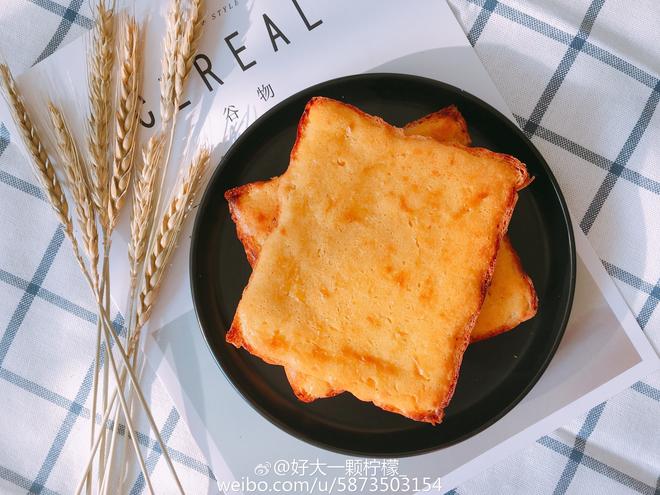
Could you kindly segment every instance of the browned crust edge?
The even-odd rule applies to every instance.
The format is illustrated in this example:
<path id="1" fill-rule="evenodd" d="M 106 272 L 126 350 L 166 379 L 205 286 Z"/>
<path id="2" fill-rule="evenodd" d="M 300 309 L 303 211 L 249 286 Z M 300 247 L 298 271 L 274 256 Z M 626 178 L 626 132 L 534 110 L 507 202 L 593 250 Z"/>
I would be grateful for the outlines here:
<path id="1" fill-rule="evenodd" d="M 321 397 L 312 395 L 307 391 L 303 388 L 299 387 L 297 383 L 296 377 L 291 375 L 289 371 L 289 368 L 285 366 L 284 369 L 287 380 L 288 381 L 295 396 L 301 401 L 306 403 L 310 403 L 320 398 L 331 398 L 344 392 L 340 390 L 333 390 L 329 391 L 326 395 L 320 396 Z"/>
<path id="2" fill-rule="evenodd" d="M 277 178 L 264 181 L 256 181 L 227 190 L 224 195 L 229 207 L 230 215 L 236 227 L 237 236 L 242 244 L 244 248 L 250 266 L 254 268 L 258 258 L 259 249 L 255 238 L 242 227 L 248 223 L 242 222 L 240 218 L 240 209 L 239 204 L 241 200 L 250 190 L 256 186 L 267 183 Z"/>
<path id="3" fill-rule="evenodd" d="M 390 131 L 399 135 L 403 135 L 403 130 L 392 125 L 377 116 L 371 115 L 350 104 L 329 98 L 316 96 L 310 99 L 306 106 L 298 126 L 296 139 L 289 158 L 293 159 L 297 153 L 300 140 L 308 121 L 309 113 L 314 106 L 323 102 L 329 102 L 347 107 L 365 118 L 382 125 Z M 500 161 L 511 167 L 517 173 L 516 190 L 520 191 L 534 180 L 528 173 L 525 164 L 516 158 L 510 155 L 492 151 L 485 148 L 464 146 L 458 144 L 440 143 L 436 140 L 432 141 L 447 146 L 457 147 L 475 156 L 480 157 L 487 156 Z M 424 139 L 423 135 L 418 138 Z M 433 138 L 424 138 L 431 140 Z"/>
<path id="4" fill-rule="evenodd" d="M 260 353 L 245 340 L 241 327 L 240 321 L 235 317 L 229 330 L 226 335 L 226 341 L 238 348 L 242 347 L 248 351 L 251 354 L 258 357 L 268 364 L 282 366 L 282 363 L 276 362 Z"/>
<path id="5" fill-rule="evenodd" d="M 530 304 L 529 310 L 523 315 L 522 315 L 517 323 L 512 325 L 503 325 L 493 329 L 477 338 L 472 338 L 471 343 L 479 342 L 496 336 L 516 328 L 522 323 L 532 318 L 537 314 L 539 302 L 538 296 L 531 278 L 525 271 L 523 267 L 519 256 L 514 247 L 511 251 L 513 255 L 516 268 L 519 273 L 525 281 L 528 287 L 528 291 Z"/>
<path id="6" fill-rule="evenodd" d="M 427 121 L 440 116 L 448 116 L 458 123 L 465 141 L 459 144 L 466 146 L 470 146 L 472 140 L 468 130 L 467 122 L 462 114 L 456 106 L 452 104 L 437 111 L 424 116 L 414 121 L 407 124 L 403 127 L 405 129 L 422 124 Z"/>
<path id="7" fill-rule="evenodd" d="M 510 166 L 517 174 L 516 190 L 519 191 L 523 189 L 533 182 L 534 178 L 528 174 L 525 164 L 516 158 L 510 155 L 491 151 L 489 149 L 478 147 L 467 147 L 459 145 L 452 145 L 455 146 L 460 147 L 471 154 L 478 157 L 490 157 L 496 160 L 498 160 Z"/>
<path id="8" fill-rule="evenodd" d="M 448 406 L 455 391 L 465 350 L 470 343 L 472 329 L 473 329 L 488 291 L 494 270 L 496 261 L 497 254 L 501 240 L 505 235 L 518 198 L 517 192 L 514 189 L 510 194 L 508 203 L 503 217 L 498 227 L 498 232 L 491 253 L 491 259 L 482 279 L 481 287 L 480 302 L 478 308 L 471 317 L 462 334 L 457 337 L 456 341 L 457 348 L 460 352 L 455 353 L 454 371 L 450 383 L 448 391 L 438 409 L 442 414 L 447 406 Z"/>

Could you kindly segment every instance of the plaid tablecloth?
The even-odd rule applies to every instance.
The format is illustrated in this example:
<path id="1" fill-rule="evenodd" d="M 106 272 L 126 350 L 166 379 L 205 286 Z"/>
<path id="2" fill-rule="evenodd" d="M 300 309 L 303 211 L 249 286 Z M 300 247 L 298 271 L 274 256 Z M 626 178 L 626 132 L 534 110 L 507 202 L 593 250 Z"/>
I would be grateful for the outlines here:
<path id="1" fill-rule="evenodd" d="M 545 1 L 449 0 L 450 5 L 519 123 L 553 167 L 569 203 L 574 221 L 587 235 L 648 336 L 659 350 L 660 346 L 660 204 L 660 3 L 656 0 L 569 0 Z M 87 451 L 95 322 L 92 302 L 64 237 L 8 130 L 9 125 L 0 125 L 0 293 L 0 493 L 71 493 L 78 480 Z M 660 494 L 660 374 L 642 381 L 455 490 L 461 494 L 484 493 L 629 493 Z M 3 0 L 0 12 L 0 49 L 17 73 L 29 67 L 91 27 L 89 4 L 80 0 Z M 147 375 L 144 388 L 188 493 L 217 493 L 213 475 L 159 381 Z M 144 424 L 139 439 L 160 494 L 173 491 L 161 453 Z M 144 480 L 137 474 L 130 493 L 143 492 Z"/>

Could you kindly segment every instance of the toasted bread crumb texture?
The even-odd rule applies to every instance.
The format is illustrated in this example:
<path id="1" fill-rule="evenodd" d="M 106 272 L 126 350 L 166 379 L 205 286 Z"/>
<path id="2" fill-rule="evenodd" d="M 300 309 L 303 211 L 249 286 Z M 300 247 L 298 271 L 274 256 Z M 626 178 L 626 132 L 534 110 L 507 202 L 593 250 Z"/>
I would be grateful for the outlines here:
<path id="1" fill-rule="evenodd" d="M 347 390 L 359 398 L 421 421 L 438 422 L 453 392 L 461 359 L 488 285 L 499 240 L 506 230 L 517 193 L 528 181 L 524 166 L 513 158 L 483 150 L 445 145 L 428 138 L 404 135 L 402 131 L 345 104 L 318 97 L 308 104 L 288 169 L 277 191 L 280 209 L 277 229 L 264 242 L 259 260 L 241 300 L 228 339 L 269 361 L 327 381 L 334 390 Z"/>
<path id="2" fill-rule="evenodd" d="M 525 273 L 507 236 L 505 236 L 499 250 L 491 284 L 476 324 L 471 334 L 471 343 L 492 337 L 511 329 L 535 315 L 537 306 L 537 299 L 532 282 Z M 243 244 L 250 264 L 254 266 L 264 242 L 276 226 L 279 209 L 277 194 L 279 177 L 270 180 L 247 184 L 228 191 L 226 195 L 239 238 Z M 404 134 L 427 136 L 442 142 L 470 145 L 470 139 L 465 120 L 456 107 L 452 105 L 414 121 L 404 127 Z M 287 368 L 286 374 L 295 395 L 302 401 L 309 402 L 318 398 L 331 397 L 340 393 L 325 381 Z"/>

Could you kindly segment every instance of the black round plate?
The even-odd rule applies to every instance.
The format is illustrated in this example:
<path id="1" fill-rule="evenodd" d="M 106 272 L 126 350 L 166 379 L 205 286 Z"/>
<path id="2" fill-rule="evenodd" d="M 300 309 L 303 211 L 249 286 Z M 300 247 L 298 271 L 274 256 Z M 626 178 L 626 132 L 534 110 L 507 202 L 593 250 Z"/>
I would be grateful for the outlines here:
<path id="1" fill-rule="evenodd" d="M 548 166 L 537 150 L 516 126 L 489 105 L 464 91 L 434 80 L 398 74 L 364 74 L 332 80 L 301 91 L 274 107 L 249 127 L 229 150 L 211 179 L 198 210 L 191 246 L 191 282 L 194 302 L 200 324 L 210 350 L 231 383 L 255 409 L 280 428 L 303 440 L 331 450 L 358 455 L 379 456 L 405 456 L 437 449 L 468 438 L 495 422 L 523 398 L 541 376 L 559 344 L 570 312 L 575 285 L 575 248 L 569 216 L 564 199 Z M 471 345 L 465 354 L 456 391 L 442 423 L 436 426 L 413 421 L 358 400 L 348 393 L 307 404 L 298 401 L 292 393 L 281 367 L 270 365 L 225 342 L 225 335 L 251 271 L 223 196 L 227 189 L 253 181 L 267 179 L 285 172 L 295 138 L 298 121 L 308 100 L 314 96 L 326 96 L 347 102 L 396 126 L 400 126 L 447 105 L 455 103 L 467 121 L 474 145 L 513 155 L 526 164 L 535 181 L 521 193 L 509 230 L 510 237 L 535 285 L 540 301 L 538 315 L 518 328 L 494 338 Z"/>

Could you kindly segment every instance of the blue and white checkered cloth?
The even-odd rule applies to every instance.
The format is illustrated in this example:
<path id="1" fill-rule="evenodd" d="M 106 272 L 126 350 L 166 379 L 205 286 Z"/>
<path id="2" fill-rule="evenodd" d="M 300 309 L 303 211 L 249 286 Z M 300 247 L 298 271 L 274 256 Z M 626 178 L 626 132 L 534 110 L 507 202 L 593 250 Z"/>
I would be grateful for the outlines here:
<path id="1" fill-rule="evenodd" d="M 448 0 L 481 59 L 520 124 L 552 166 L 568 200 L 574 221 L 587 235 L 648 336 L 660 349 L 660 255 L 660 109 L 660 3 L 656 0 L 568 0 L 546 1 Z M 70 493 L 79 479 L 89 443 L 90 397 L 95 327 L 93 304 L 61 231 L 5 125 L 0 125 L 0 244 L 0 493 Z M 462 494 L 485 493 L 629 493 L 660 494 L 660 374 L 655 374 L 453 491 Z M 84 0 L 3 0 L 0 12 L 0 50 L 19 73 L 91 27 L 89 8 Z M 144 389 L 188 493 L 217 493 L 214 477 L 159 381 L 147 375 Z M 143 423 L 138 437 L 159 492 L 168 493 L 171 483 L 159 449 Z M 144 480 L 137 474 L 130 493 L 143 492 Z"/>

